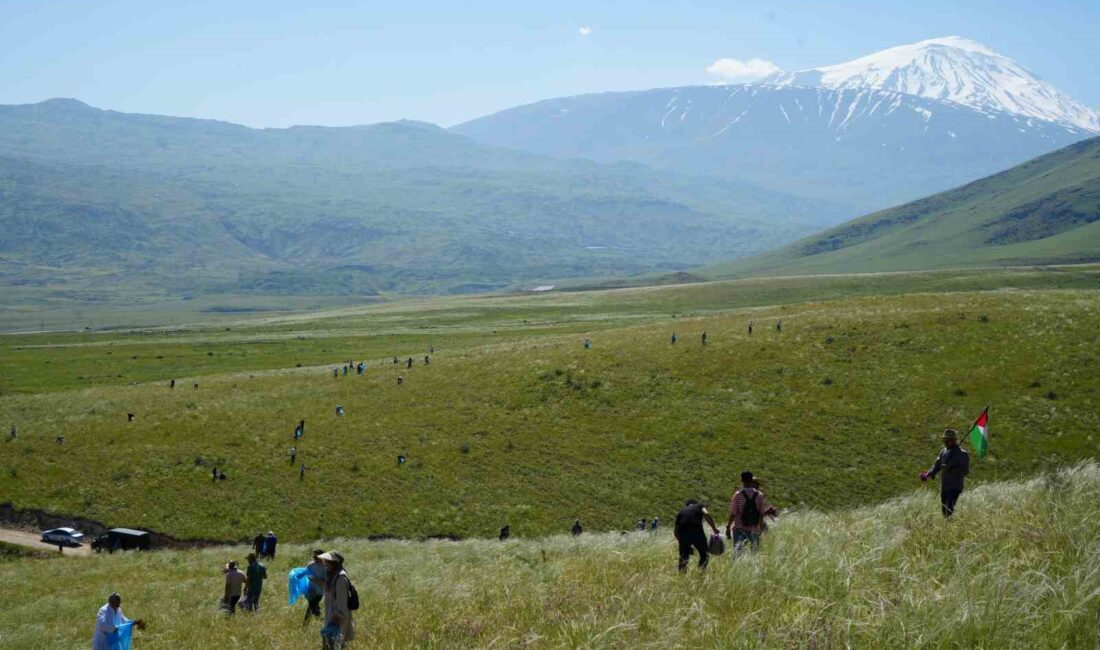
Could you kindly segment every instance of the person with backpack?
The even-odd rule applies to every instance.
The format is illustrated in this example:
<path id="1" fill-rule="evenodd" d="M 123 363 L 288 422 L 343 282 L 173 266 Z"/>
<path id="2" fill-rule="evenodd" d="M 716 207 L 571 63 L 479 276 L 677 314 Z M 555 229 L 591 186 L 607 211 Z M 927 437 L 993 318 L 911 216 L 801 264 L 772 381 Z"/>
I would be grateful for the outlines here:
<path id="1" fill-rule="evenodd" d="M 964 488 L 964 480 L 969 471 L 970 459 L 968 454 L 959 446 L 957 430 L 948 428 L 942 434 L 943 447 L 933 465 L 929 470 L 921 473 L 920 477 L 923 482 L 939 474 L 941 478 L 941 512 L 945 518 L 950 518 L 953 514 L 958 499 Z"/>
<path id="2" fill-rule="evenodd" d="M 726 537 L 734 542 L 733 558 L 739 557 L 747 543 L 754 552 L 759 549 L 761 532 L 764 526 L 764 516 L 776 516 L 777 510 L 767 502 L 763 494 L 753 486 L 758 484 L 751 471 L 742 471 L 741 476 L 742 487 L 732 494 L 729 507 L 729 519 L 726 526 Z"/>
<path id="3" fill-rule="evenodd" d="M 344 558 L 339 552 L 330 551 L 317 556 L 326 566 L 326 575 L 324 591 L 325 613 L 325 625 L 321 631 L 324 650 L 332 650 L 345 647 L 347 643 L 353 640 L 355 635 L 353 617 L 353 612 L 359 608 L 358 595 L 344 567 Z"/>
<path id="4" fill-rule="evenodd" d="M 686 572 L 690 556 L 693 548 L 699 553 L 699 570 L 705 570 L 709 559 L 708 542 L 703 527 L 704 520 L 709 524 L 714 534 L 718 534 L 716 523 L 705 506 L 690 498 L 677 515 L 674 524 L 674 536 L 678 542 L 679 558 L 678 570 L 682 573 Z"/>

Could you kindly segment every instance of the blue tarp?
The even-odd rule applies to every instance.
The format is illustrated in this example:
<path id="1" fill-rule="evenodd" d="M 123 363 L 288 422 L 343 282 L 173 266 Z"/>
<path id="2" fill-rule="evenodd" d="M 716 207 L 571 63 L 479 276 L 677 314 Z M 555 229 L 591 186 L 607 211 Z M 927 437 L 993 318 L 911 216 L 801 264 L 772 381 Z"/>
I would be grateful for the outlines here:
<path id="1" fill-rule="evenodd" d="M 134 624 L 133 620 L 117 626 L 117 631 L 107 635 L 108 648 L 111 650 L 130 650 L 131 646 L 132 629 Z"/>
<path id="2" fill-rule="evenodd" d="M 310 588 L 309 575 L 309 569 L 305 567 L 291 569 L 288 576 L 288 601 L 290 605 L 294 605 L 299 598 L 306 596 Z"/>

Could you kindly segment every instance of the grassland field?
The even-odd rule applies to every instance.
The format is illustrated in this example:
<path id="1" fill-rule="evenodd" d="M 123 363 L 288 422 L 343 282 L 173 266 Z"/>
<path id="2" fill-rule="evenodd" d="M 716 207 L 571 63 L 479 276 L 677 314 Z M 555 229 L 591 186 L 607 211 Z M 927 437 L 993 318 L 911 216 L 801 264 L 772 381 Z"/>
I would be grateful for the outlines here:
<path id="1" fill-rule="evenodd" d="M 0 446 L 0 498 L 15 505 L 190 538 L 240 540 L 273 528 L 288 542 L 345 536 L 488 537 L 507 522 L 521 538 L 559 533 L 578 516 L 592 532 L 627 529 L 639 517 L 670 519 L 685 498 L 696 497 L 722 509 L 742 468 L 763 474 L 771 498 L 786 510 L 846 508 L 884 501 L 913 490 L 917 471 L 931 464 L 943 426 L 964 427 L 988 403 L 994 438 L 991 455 L 976 464 L 972 484 L 1025 477 L 1098 455 L 1100 266 L 754 280 L 601 292 L 431 300 L 168 329 L 5 336 L 0 342 L 0 425 L 17 424 L 19 439 Z M 346 358 L 370 361 L 366 377 L 332 378 L 331 367 Z M 305 418 L 306 434 L 297 444 L 305 478 L 287 460 L 295 422 Z M 414 369 L 392 366 L 394 355 L 416 358 Z M 210 481 L 213 465 L 226 472 L 226 482 Z M 437 348 L 430 367 L 422 364 L 429 346 Z"/>
<path id="2" fill-rule="evenodd" d="M 1100 634 L 1100 467 L 1086 463 L 1041 473 L 1027 482 L 986 483 L 965 492 L 953 522 L 940 519 L 935 491 L 927 488 L 875 506 L 826 513 L 805 511 L 782 516 L 765 537 L 762 552 L 732 562 L 729 555 L 713 558 L 707 573 L 676 574 L 674 541 L 669 533 L 591 534 L 530 539 L 411 542 L 337 539 L 280 546 L 279 558 L 269 562 L 261 612 L 228 618 L 215 610 L 222 583 L 220 565 L 247 552 L 247 547 L 41 559 L 0 560 L 0 646 L 12 650 L 38 650 L 87 647 L 95 613 L 112 589 L 121 592 L 126 615 L 145 619 L 149 628 L 135 634 L 135 647 L 143 650 L 227 647 L 246 649 L 317 648 L 319 625 L 301 626 L 303 604 L 286 605 L 286 571 L 305 562 L 312 545 L 339 550 L 361 597 L 361 608 L 356 614 L 357 648 L 629 648 L 709 647 L 730 648 L 1096 648 Z"/>

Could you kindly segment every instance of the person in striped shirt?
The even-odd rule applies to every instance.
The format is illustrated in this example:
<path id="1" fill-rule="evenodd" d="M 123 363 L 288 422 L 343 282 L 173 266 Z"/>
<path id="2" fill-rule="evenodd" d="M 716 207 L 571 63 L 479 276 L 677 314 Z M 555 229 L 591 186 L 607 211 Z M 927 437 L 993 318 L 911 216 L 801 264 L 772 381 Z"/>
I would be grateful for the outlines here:
<path id="1" fill-rule="evenodd" d="M 732 494 L 729 506 L 729 519 L 726 526 L 726 537 L 733 540 L 734 546 L 733 558 L 737 557 L 743 552 L 746 542 L 754 552 L 759 549 L 761 533 L 763 529 L 765 516 L 776 516 L 777 510 L 768 503 L 763 493 L 754 487 L 757 483 L 752 472 L 744 470 L 741 474 L 742 487 Z"/>

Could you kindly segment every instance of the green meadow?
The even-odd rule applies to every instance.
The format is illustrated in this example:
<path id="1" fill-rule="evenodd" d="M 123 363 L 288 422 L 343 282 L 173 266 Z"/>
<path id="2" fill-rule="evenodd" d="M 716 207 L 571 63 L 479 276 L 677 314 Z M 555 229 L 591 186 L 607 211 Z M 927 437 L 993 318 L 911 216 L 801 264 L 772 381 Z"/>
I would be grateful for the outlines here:
<path id="1" fill-rule="evenodd" d="M 591 531 L 623 531 L 641 516 L 669 521 L 684 498 L 695 497 L 721 507 L 742 468 L 764 475 L 771 498 L 786 510 L 852 508 L 908 494 L 938 449 L 937 433 L 945 426 L 965 428 L 986 404 L 992 408 L 992 454 L 975 465 L 972 484 L 1029 477 L 1097 455 L 1100 389 L 1098 266 L 1073 267 L 751 280 L 609 291 L 421 300 L 172 328 L 4 336 L 0 341 L 0 427 L 19 426 L 19 438 L 0 447 L 0 495 L 12 505 L 192 538 L 239 541 L 273 528 L 288 542 L 337 537 L 487 537 L 507 523 L 521 537 L 560 534 L 579 516 Z M 368 361 L 366 376 L 332 377 L 332 368 L 347 359 Z M 305 476 L 288 459 L 293 427 L 304 418 L 307 432 L 297 445 Z M 416 360 L 412 369 L 392 365 L 393 355 Z M 228 480 L 211 482 L 212 467 L 225 471 Z"/>
<path id="2" fill-rule="evenodd" d="M 1028 481 L 988 483 L 966 491 L 953 522 L 942 521 L 934 489 L 926 488 L 878 505 L 826 513 L 806 510 L 782 515 L 765 537 L 761 552 L 732 562 L 729 553 L 713 559 L 707 573 L 676 574 L 675 544 L 670 533 L 608 533 L 498 541 L 427 542 L 332 539 L 318 543 L 341 552 L 362 604 L 355 616 L 358 648 L 426 647 L 629 648 L 709 647 L 736 648 L 1095 648 L 1100 641 L 1100 467 L 1087 463 L 1056 470 L 1044 470 Z M 135 632 L 135 649 L 319 647 L 318 624 L 302 627 L 303 605 L 287 606 L 286 572 L 305 562 L 312 544 L 281 544 L 278 560 L 269 562 L 261 612 L 227 618 L 215 610 L 223 586 L 219 566 L 248 552 L 245 547 L 0 562 L 0 646 L 14 650 L 88 647 L 96 611 L 114 589 L 122 594 L 125 614 L 147 621 L 147 630 Z"/>

